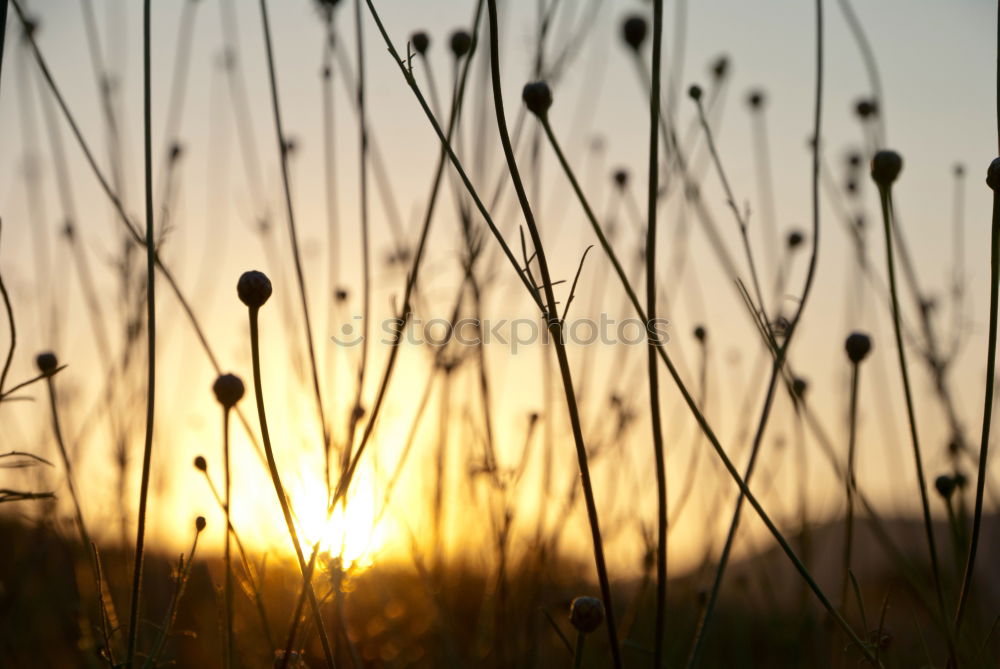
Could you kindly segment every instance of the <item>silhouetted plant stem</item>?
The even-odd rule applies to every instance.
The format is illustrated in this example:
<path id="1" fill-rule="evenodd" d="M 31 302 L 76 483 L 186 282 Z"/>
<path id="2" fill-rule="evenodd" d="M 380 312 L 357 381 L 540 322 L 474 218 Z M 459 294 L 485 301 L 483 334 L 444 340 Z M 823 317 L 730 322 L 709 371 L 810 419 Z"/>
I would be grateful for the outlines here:
<path id="1" fill-rule="evenodd" d="M 858 363 L 852 363 L 851 375 L 850 403 L 849 414 L 849 440 L 846 473 L 845 490 L 846 497 L 845 528 L 843 560 L 843 576 L 840 607 L 842 614 L 846 615 L 848 589 L 850 577 L 853 540 L 854 506 L 854 491 L 856 487 L 855 474 L 855 466 L 857 423 L 857 411 L 858 391 L 860 367 Z"/>
<path id="2" fill-rule="evenodd" d="M 231 514 L 231 469 L 230 446 L 230 432 L 229 427 L 231 407 L 225 406 L 223 410 L 223 447 L 224 469 L 224 507 L 226 522 L 224 553 L 225 577 L 224 581 L 225 633 L 224 669 L 230 669 L 233 662 L 234 645 L 233 634 L 233 595 L 231 549 L 231 535 L 232 531 Z"/>
<path id="3" fill-rule="evenodd" d="M 506 123 L 500 79 L 497 8 L 496 0 L 487 0 L 489 27 L 491 74 L 495 108 L 500 137 L 510 174 L 532 243 L 545 297 L 543 316 L 550 332 L 557 357 L 577 453 L 582 485 L 592 537 L 595 562 L 606 614 L 606 624 L 614 667 L 621 669 L 622 663 L 614 615 L 614 608 L 609 579 L 606 566 L 596 504 L 591 481 L 586 448 L 583 437 L 563 335 L 562 322 L 559 317 L 551 279 L 540 235 L 520 177 Z"/>
<path id="4" fill-rule="evenodd" d="M 0 373 L 0 399 L 5 393 L 4 389 L 6 379 L 11 365 L 17 341 L 17 334 L 12 306 L 9 295 L 2 277 L 2 273 L 0 273 L 0 296 L 2 296 L 10 334 L 10 340 L 7 353 L 2 370 Z M 0 220 L 0 232 L 2 232 L 2 220 Z M 6 8 L 6 1 L 3 6 Z"/>
<path id="5" fill-rule="evenodd" d="M 891 187 L 878 184 L 885 235 L 887 272 L 889 278 L 893 320 L 893 326 L 903 387 L 922 509 L 924 527 L 927 538 L 935 589 L 939 607 L 943 617 L 945 608 L 943 591 L 940 578 L 940 571 L 931 517 L 925 477 L 917 430 L 915 410 L 913 403 L 905 348 L 902 335 L 900 309 L 898 296 L 893 248 L 893 225 Z M 951 639 L 950 630 L 947 635 Z"/>
<path id="6" fill-rule="evenodd" d="M 249 317 L 255 396 L 263 444 L 269 471 L 295 552 L 303 578 L 304 587 L 315 619 L 326 662 L 329 669 L 333 669 L 336 665 L 318 602 L 310 581 L 306 576 L 311 570 L 306 563 L 292 516 L 288 500 L 283 487 L 272 450 L 267 424 L 263 396 L 260 366 L 258 319 L 259 308 L 250 306 L 248 310 Z"/>
<path id="7" fill-rule="evenodd" d="M 155 273 L 156 258 L 154 232 L 152 178 L 151 101 L 151 40 L 150 0 L 144 0 L 143 9 L 144 158 L 146 275 L 147 387 L 146 421 L 137 527 L 127 651 L 126 658 L 126 668 L 133 668 L 141 616 L 141 589 L 144 553 L 146 513 L 152 453 L 155 399 L 156 344 Z"/>
<path id="8" fill-rule="evenodd" d="M 301 309 L 303 313 L 303 325 L 310 365 L 312 388 L 324 446 L 324 452 L 328 452 L 330 447 L 330 435 L 323 404 L 313 339 L 310 314 L 292 201 L 288 170 L 288 151 L 282 123 L 279 95 L 275 70 L 271 35 L 266 4 L 266 0 L 260 0 L 260 6 L 268 68 L 272 107 L 280 159 L 282 182 L 288 219 L 288 227 Z M 367 310 L 365 316 L 367 321 Z"/>
<path id="9" fill-rule="evenodd" d="M 651 339 L 660 337 L 653 329 L 657 306 L 656 283 L 656 269 L 657 195 L 659 187 L 659 128 L 661 81 L 661 63 L 663 22 L 663 0 L 655 0 L 653 11 L 652 79 L 649 109 L 650 117 L 648 166 L 647 217 L 645 249 L 647 338 L 647 366 L 652 435 L 657 486 L 657 568 L 656 591 L 656 620 L 654 630 L 654 667 L 663 667 L 664 641 L 666 630 L 667 566 L 668 533 L 667 528 L 667 479 L 661 419 L 656 348 Z M 582 651 L 582 635 L 579 642 Z M 611 607 L 608 601 L 605 608 Z"/>
<path id="10" fill-rule="evenodd" d="M 954 637 L 959 638 L 963 616 L 970 596 L 983 512 L 983 502 L 987 470 L 987 461 L 994 394 L 996 358 L 996 344 L 998 321 L 998 294 L 1000 279 L 1000 192 L 994 185 L 991 236 L 990 312 L 983 420 L 976 485 L 976 494 L 972 526 L 961 591 L 956 610 Z M 998 126 L 1000 126 L 1000 70 L 998 70 Z"/>

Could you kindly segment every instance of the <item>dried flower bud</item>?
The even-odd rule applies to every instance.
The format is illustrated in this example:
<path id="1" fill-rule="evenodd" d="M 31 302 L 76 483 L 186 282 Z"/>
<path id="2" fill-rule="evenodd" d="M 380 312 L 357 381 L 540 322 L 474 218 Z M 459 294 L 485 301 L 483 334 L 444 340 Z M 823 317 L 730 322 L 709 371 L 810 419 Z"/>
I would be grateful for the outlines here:
<path id="1" fill-rule="evenodd" d="M 569 619 L 574 628 L 584 634 L 588 634 L 596 630 L 604 622 L 605 612 L 603 604 L 600 599 L 594 597 L 580 596 L 571 601 Z"/>
<path id="2" fill-rule="evenodd" d="M 956 486 L 956 483 L 954 478 L 948 475 L 941 475 L 936 478 L 934 484 L 937 491 L 943 499 L 947 500 L 951 498 Z"/>
<path id="3" fill-rule="evenodd" d="M 58 360 L 55 354 L 51 352 L 44 352 L 36 355 L 36 366 L 41 373 L 47 376 L 53 374 L 58 366 Z"/>
<path id="4" fill-rule="evenodd" d="M 747 97 L 747 105 L 753 110 L 757 110 L 763 107 L 765 99 L 765 94 L 759 89 L 755 89 L 750 91 Z"/>
<path id="5" fill-rule="evenodd" d="M 991 161 L 987 171 L 986 182 L 989 187 L 995 191 L 1000 190 L 1000 156 Z"/>
<path id="6" fill-rule="evenodd" d="M 623 168 L 618 168 L 613 173 L 613 179 L 615 183 L 620 189 L 624 189 L 628 185 L 629 174 L 627 170 Z"/>
<path id="7" fill-rule="evenodd" d="M 902 158 L 897 152 L 890 150 L 881 150 L 875 154 L 871 162 L 871 174 L 873 179 L 880 188 L 888 188 L 898 177 L 902 169 L 903 163 Z"/>
<path id="8" fill-rule="evenodd" d="M 348 296 L 348 291 L 344 288 L 337 288 L 334 292 L 335 299 L 339 302 L 343 302 L 347 300 Z"/>
<path id="9" fill-rule="evenodd" d="M 245 392 L 245 386 L 241 379 L 233 374 L 227 373 L 219 376 L 213 384 L 213 390 L 219 403 L 223 405 L 226 409 L 232 408 L 243 396 Z"/>
<path id="10" fill-rule="evenodd" d="M 956 164 L 954 167 L 954 175 L 959 178 L 964 177 L 965 173 L 965 168 L 963 164 Z"/>
<path id="11" fill-rule="evenodd" d="M 265 274 L 256 270 L 252 270 L 243 273 L 238 280 L 237 290 L 239 298 L 244 304 L 252 309 L 259 308 L 268 300 L 272 293 L 272 289 L 271 282 Z"/>
<path id="12" fill-rule="evenodd" d="M 472 44 L 472 37 L 467 31 L 459 29 L 453 32 L 450 38 L 450 47 L 455 58 L 460 58 L 465 55 L 471 50 Z"/>
<path id="13" fill-rule="evenodd" d="M 788 249 L 793 250 L 801 246 L 805 238 L 803 233 L 797 229 L 789 232 L 786 238 L 786 241 Z"/>
<path id="14" fill-rule="evenodd" d="M 196 469 L 203 472 L 207 472 L 207 463 L 204 457 L 199 455 L 194 460 L 194 465 Z"/>
<path id="15" fill-rule="evenodd" d="M 851 152 L 847 157 L 847 162 L 850 168 L 856 168 L 861 165 L 862 157 L 860 153 L 856 152 Z"/>
<path id="16" fill-rule="evenodd" d="M 727 75 L 729 68 L 729 58 L 725 55 L 720 55 L 712 64 L 710 70 L 715 80 L 722 80 Z"/>
<path id="17" fill-rule="evenodd" d="M 647 21 L 643 16 L 634 15 L 627 18 L 622 25 L 622 35 L 623 39 L 627 45 L 637 52 L 646 38 L 648 31 Z"/>
<path id="18" fill-rule="evenodd" d="M 206 525 L 206 519 L 202 516 L 197 516 L 195 523 L 196 531 L 200 533 L 205 529 Z"/>
<path id="19" fill-rule="evenodd" d="M 698 325 L 694 328 L 693 333 L 694 337 L 701 343 L 704 344 L 707 338 L 707 332 L 704 326 Z"/>
<path id="20" fill-rule="evenodd" d="M 543 81 L 539 81 L 526 84 L 523 89 L 522 94 L 522 98 L 525 104 L 530 111 L 540 118 L 544 118 L 553 101 L 551 90 L 548 84 Z"/>
<path id="21" fill-rule="evenodd" d="M 171 143 L 169 151 L 169 162 L 176 162 L 181 156 L 183 152 L 183 145 L 179 142 L 175 141 Z"/>
<path id="22" fill-rule="evenodd" d="M 691 99 L 695 101 L 700 101 L 702 97 L 702 90 L 699 85 L 695 84 L 690 86 L 688 90 L 688 94 Z"/>
<path id="23" fill-rule="evenodd" d="M 423 31 L 416 31 L 411 36 L 410 41 L 415 51 L 421 55 L 425 55 L 429 47 L 430 41 L 428 34 Z"/>
<path id="24" fill-rule="evenodd" d="M 858 365 L 869 353 L 872 347 L 870 337 L 864 333 L 854 332 L 847 337 L 845 344 L 845 350 L 851 362 Z"/>
<path id="25" fill-rule="evenodd" d="M 865 120 L 878 114 L 878 109 L 877 104 L 874 100 L 862 99 L 855 104 L 855 111 L 859 118 Z"/>
<path id="26" fill-rule="evenodd" d="M 803 399 L 808 389 L 808 381 L 801 377 L 795 377 L 792 382 L 792 391 L 796 398 Z"/>

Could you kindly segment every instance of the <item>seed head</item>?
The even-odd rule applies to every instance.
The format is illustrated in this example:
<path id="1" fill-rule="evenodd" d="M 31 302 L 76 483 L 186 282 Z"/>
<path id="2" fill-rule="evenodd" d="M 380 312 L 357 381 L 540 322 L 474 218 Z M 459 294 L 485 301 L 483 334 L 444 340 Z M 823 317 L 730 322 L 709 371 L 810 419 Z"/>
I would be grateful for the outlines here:
<path id="1" fill-rule="evenodd" d="M 866 120 L 877 115 L 878 113 L 878 108 L 877 104 L 874 100 L 866 99 L 861 99 L 855 105 L 855 111 L 859 118 Z"/>
<path id="2" fill-rule="evenodd" d="M 618 168 L 613 173 L 613 179 L 615 183 L 620 189 L 624 189 L 628 185 L 629 174 L 627 170 L 623 168 Z"/>
<path id="3" fill-rule="evenodd" d="M 960 489 L 964 489 L 968 483 L 968 479 L 964 473 L 960 471 L 956 471 L 952 477 L 955 484 L 956 488 Z"/>
<path id="4" fill-rule="evenodd" d="M 881 150 L 874 155 L 871 162 L 871 177 L 880 188 L 888 188 L 898 177 L 902 169 L 903 163 L 902 157 L 897 152 L 890 150 Z"/>
<path id="5" fill-rule="evenodd" d="M 36 355 L 36 365 L 39 371 L 44 375 L 49 376 L 53 374 L 58 366 L 58 360 L 55 354 L 51 352 L 44 352 Z"/>
<path id="6" fill-rule="evenodd" d="M 963 164 L 956 164 L 954 167 L 954 175 L 959 178 L 964 177 L 965 173 L 965 168 Z"/>
<path id="7" fill-rule="evenodd" d="M 936 477 L 934 484 L 937 491 L 943 499 L 948 500 L 952 495 L 956 487 L 956 482 L 954 478 L 948 475 L 944 474 Z"/>
<path id="8" fill-rule="evenodd" d="M 271 282 L 265 274 L 256 270 L 250 270 L 242 274 L 238 280 L 237 289 L 238 295 L 240 299 L 244 304 L 252 309 L 259 308 L 268 300 L 272 293 L 272 289 Z"/>
<path id="9" fill-rule="evenodd" d="M 801 246 L 805 238 L 803 233 L 797 229 L 789 232 L 786 238 L 787 246 L 789 250 L 793 250 Z"/>
<path id="10" fill-rule="evenodd" d="M 845 344 L 845 350 L 851 362 L 858 365 L 869 353 L 871 349 L 871 342 L 870 337 L 866 334 L 858 332 L 853 332 L 847 338 Z"/>
<path id="11" fill-rule="evenodd" d="M 415 51 L 421 55 L 425 55 L 430 45 L 430 40 L 428 34 L 423 31 L 416 31 L 411 36 L 410 41 Z"/>
<path id="12" fill-rule="evenodd" d="M 701 100 L 703 91 L 699 85 L 695 84 L 690 86 L 688 90 L 688 94 L 691 99 L 697 102 Z"/>
<path id="13" fill-rule="evenodd" d="M 860 153 L 852 152 L 847 156 L 847 160 L 849 167 L 853 168 L 857 168 L 861 165 L 862 157 Z"/>
<path id="14" fill-rule="evenodd" d="M 551 90 L 548 84 L 543 81 L 539 81 L 526 84 L 523 89 L 522 94 L 522 98 L 525 104 L 530 111 L 540 118 L 544 118 L 553 101 Z"/>
<path id="15" fill-rule="evenodd" d="M 721 55 L 711 64 L 711 73 L 716 81 L 724 79 L 728 72 L 729 68 L 729 58 L 725 55 Z"/>
<path id="16" fill-rule="evenodd" d="M 334 293 L 335 300 L 339 302 L 343 302 L 347 300 L 348 296 L 348 291 L 344 288 L 337 288 Z"/>
<path id="17" fill-rule="evenodd" d="M 169 151 L 169 162 L 176 162 L 181 156 L 183 152 L 183 146 L 179 141 L 175 141 L 171 143 Z"/>
<path id="18" fill-rule="evenodd" d="M 240 378 L 230 373 L 226 373 L 219 376 L 213 384 L 213 390 L 217 399 L 222 406 L 227 409 L 231 408 L 243 397 L 245 390 L 244 384 Z"/>
<path id="19" fill-rule="evenodd" d="M 757 110 L 763 107 L 765 100 L 765 95 L 761 89 L 755 89 L 750 91 L 747 97 L 747 105 L 753 110 Z"/>
<path id="20" fill-rule="evenodd" d="M 995 191 L 1000 190 L 1000 156 L 991 161 L 987 171 L 986 182 L 989 187 Z"/>
<path id="21" fill-rule="evenodd" d="M 797 377 L 793 379 L 792 386 L 792 390 L 795 396 L 800 399 L 803 399 L 808 389 L 808 384 L 807 380 L 801 377 Z"/>
<path id="22" fill-rule="evenodd" d="M 196 469 L 203 472 L 207 472 L 207 463 L 204 457 L 199 455 L 194 460 L 194 465 Z"/>
<path id="23" fill-rule="evenodd" d="M 452 52 L 456 59 L 464 56 L 471 50 L 472 44 L 472 37 L 467 31 L 460 29 L 452 33 L 450 40 L 450 47 Z"/>
<path id="24" fill-rule="evenodd" d="M 629 47 L 638 52 L 646 37 L 648 32 L 647 20 L 643 17 L 638 15 L 627 17 L 622 26 L 622 37 L 624 41 Z"/>
<path id="25" fill-rule="evenodd" d="M 600 599 L 594 597 L 580 596 L 571 601 L 569 618 L 573 627 L 583 634 L 588 634 L 594 631 L 603 623 L 605 615 L 604 606 Z"/>
<path id="26" fill-rule="evenodd" d="M 693 331 L 694 336 L 698 342 L 704 344 L 707 338 L 707 332 L 704 326 L 698 324 Z"/>
<path id="27" fill-rule="evenodd" d="M 195 523 L 196 531 L 199 533 L 205 529 L 206 525 L 206 519 L 202 516 L 197 516 Z"/>

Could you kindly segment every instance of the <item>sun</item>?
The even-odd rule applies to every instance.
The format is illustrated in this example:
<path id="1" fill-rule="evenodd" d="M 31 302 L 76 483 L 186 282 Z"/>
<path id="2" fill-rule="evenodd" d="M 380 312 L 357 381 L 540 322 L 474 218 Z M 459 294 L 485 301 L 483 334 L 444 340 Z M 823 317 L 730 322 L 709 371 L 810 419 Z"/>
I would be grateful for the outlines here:
<path id="1" fill-rule="evenodd" d="M 330 515 L 326 513 L 326 488 L 322 481 L 303 482 L 291 492 L 297 528 L 303 542 L 311 547 L 318 542 L 321 551 L 333 557 L 339 557 L 345 568 L 354 570 L 365 569 L 373 565 L 385 542 L 381 526 L 376 526 L 377 505 L 367 476 L 359 476 L 352 484 L 346 505 L 338 505 Z"/>

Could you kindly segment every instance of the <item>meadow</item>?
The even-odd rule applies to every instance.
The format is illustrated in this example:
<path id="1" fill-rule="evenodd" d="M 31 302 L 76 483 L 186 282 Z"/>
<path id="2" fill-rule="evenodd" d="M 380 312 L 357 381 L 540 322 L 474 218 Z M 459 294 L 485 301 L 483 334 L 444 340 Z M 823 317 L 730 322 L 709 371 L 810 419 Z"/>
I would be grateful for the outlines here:
<path id="1" fill-rule="evenodd" d="M 1000 21 L 983 2 L 591 0 L 149 0 L 0 0 L 0 621 L 0 667 L 706 667 L 1000 667 L 1000 498 L 993 440 L 1000 254 Z"/>

